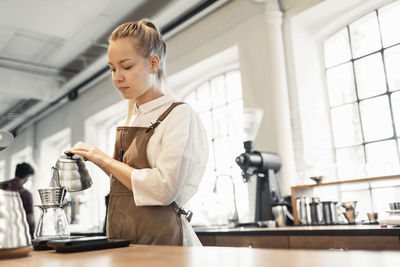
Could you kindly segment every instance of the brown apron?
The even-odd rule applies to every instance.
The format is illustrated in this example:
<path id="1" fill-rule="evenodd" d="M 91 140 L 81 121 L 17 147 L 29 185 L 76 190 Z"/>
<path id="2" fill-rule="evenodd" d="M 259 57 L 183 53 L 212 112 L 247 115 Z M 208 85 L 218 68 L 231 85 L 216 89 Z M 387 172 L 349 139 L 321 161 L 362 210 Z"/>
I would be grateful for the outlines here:
<path id="1" fill-rule="evenodd" d="M 177 213 L 175 202 L 167 206 L 136 206 L 134 199 L 133 193 L 123 185 L 116 179 L 112 177 L 110 187 L 110 196 L 107 219 L 107 236 L 111 238 L 116 238 L 127 239 L 136 244 L 169 245 L 182 245 L 183 241 L 182 225 Z M 182 104 L 183 103 L 174 103 L 159 117 L 157 121 L 149 127 L 132 127 L 126 126 L 117 128 L 117 133 L 114 154 L 114 159 L 121 161 L 136 169 L 151 168 L 147 158 L 147 145 L 149 140 L 153 134 L 155 129 L 177 105 Z"/>

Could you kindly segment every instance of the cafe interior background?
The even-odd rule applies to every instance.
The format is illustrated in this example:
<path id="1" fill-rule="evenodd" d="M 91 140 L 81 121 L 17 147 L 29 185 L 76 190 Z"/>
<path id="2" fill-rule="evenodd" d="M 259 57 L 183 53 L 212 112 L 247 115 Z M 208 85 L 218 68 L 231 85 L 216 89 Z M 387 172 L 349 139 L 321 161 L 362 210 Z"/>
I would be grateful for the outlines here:
<path id="1" fill-rule="evenodd" d="M 168 89 L 175 97 L 192 105 L 199 114 L 207 130 L 210 148 L 209 162 L 198 192 L 186 207 L 194 212 L 193 225 L 225 225 L 235 201 L 241 223 L 254 221 L 255 178 L 245 184 L 235 158 L 243 152 L 242 120 L 244 108 L 257 108 L 263 111 L 264 116 L 254 144 L 256 150 L 274 152 L 281 156 L 283 165 L 276 178 L 282 195 L 289 195 L 292 186 L 314 183 L 308 177 L 324 175 L 324 182 L 400 174 L 399 144 L 400 120 L 400 30 L 400 2 L 376 0 L 298 0 L 140 1 L 118 0 L 56 1 L 52 0 L 32 1 L 0 1 L 0 128 L 11 131 L 15 136 L 14 144 L 0 153 L 0 182 L 13 178 L 16 164 L 24 161 L 33 165 L 37 173 L 25 185 L 33 194 L 34 204 L 41 203 L 37 189 L 47 186 L 52 176 L 51 168 L 64 151 L 78 141 L 85 141 L 112 155 L 116 126 L 123 122 L 127 105 L 113 85 L 107 65 L 107 35 L 120 23 L 145 17 L 154 20 L 164 34 L 168 48 L 167 59 Z M 102 231 L 106 212 L 105 198 L 109 190 L 109 178 L 92 164 L 87 162 L 94 185 L 88 190 L 69 194 L 68 217 L 71 231 Z M 360 216 L 373 209 L 384 213 L 388 202 L 399 201 L 399 181 L 392 180 L 371 184 L 343 185 L 338 192 L 324 192 L 325 198 L 336 197 L 341 201 L 358 199 Z M 36 221 L 40 213 L 35 210 Z"/>

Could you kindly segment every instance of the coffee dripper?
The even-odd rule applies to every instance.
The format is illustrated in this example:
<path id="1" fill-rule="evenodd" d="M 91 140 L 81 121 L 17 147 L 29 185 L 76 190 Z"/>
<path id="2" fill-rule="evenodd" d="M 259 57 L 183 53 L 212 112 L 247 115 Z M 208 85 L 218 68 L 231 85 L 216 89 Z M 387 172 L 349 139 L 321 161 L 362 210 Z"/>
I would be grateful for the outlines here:
<path id="1" fill-rule="evenodd" d="M 66 193 L 66 189 L 61 187 L 55 187 L 51 188 L 38 189 L 42 203 L 42 205 L 34 205 L 41 210 L 41 215 L 36 228 L 34 235 L 35 239 L 43 239 L 60 238 L 64 238 L 69 237 L 70 234 L 68 226 L 68 222 L 64 210 L 64 206 L 63 201 Z"/>

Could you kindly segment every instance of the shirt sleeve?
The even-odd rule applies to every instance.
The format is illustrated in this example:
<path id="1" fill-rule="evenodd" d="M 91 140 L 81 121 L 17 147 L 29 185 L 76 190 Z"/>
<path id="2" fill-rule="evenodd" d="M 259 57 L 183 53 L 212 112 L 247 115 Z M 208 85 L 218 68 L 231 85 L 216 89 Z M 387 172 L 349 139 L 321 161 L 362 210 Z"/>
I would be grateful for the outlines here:
<path id="1" fill-rule="evenodd" d="M 131 179 L 133 192 L 136 205 L 140 206 L 147 205 L 168 205 L 174 201 L 181 194 L 184 187 L 190 188 L 193 194 L 196 192 L 205 168 L 204 159 L 208 158 L 208 146 L 207 141 L 201 142 L 202 139 L 206 140 L 204 129 L 195 111 L 186 105 L 181 105 L 186 107 L 177 111 L 179 106 L 174 109 L 168 116 L 172 116 L 168 121 L 164 121 L 166 124 L 162 138 L 160 150 L 154 168 L 137 169 L 132 172 Z M 193 179 L 193 177 L 199 176 L 200 173 L 200 178 Z M 195 141 L 200 139 L 200 143 Z"/>

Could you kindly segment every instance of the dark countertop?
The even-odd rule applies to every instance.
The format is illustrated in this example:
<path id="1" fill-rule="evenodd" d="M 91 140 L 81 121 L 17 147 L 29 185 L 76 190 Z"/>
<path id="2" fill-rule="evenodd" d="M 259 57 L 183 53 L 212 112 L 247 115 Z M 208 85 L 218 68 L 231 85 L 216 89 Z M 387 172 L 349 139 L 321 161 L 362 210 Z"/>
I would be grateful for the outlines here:
<path id="1" fill-rule="evenodd" d="M 262 235 L 269 236 L 286 235 L 313 235 L 352 236 L 400 236 L 400 227 L 390 227 L 384 228 L 379 225 L 331 225 L 327 226 L 292 226 L 271 228 L 261 227 L 250 227 L 230 228 L 225 226 L 201 227 L 193 227 L 197 235 Z"/>

